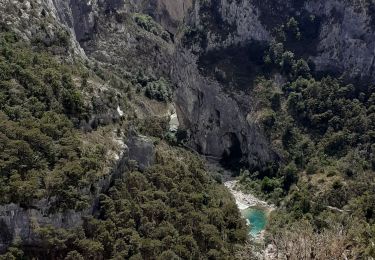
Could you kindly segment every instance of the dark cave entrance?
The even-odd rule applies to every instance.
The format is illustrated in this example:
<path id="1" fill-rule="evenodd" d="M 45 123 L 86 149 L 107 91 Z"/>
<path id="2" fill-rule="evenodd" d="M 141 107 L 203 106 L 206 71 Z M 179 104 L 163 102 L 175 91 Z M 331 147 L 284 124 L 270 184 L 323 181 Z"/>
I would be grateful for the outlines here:
<path id="1" fill-rule="evenodd" d="M 241 143 L 236 134 L 233 133 L 229 133 L 224 136 L 224 141 L 228 144 L 222 155 L 222 157 L 220 161 L 220 164 L 225 168 L 233 170 L 238 170 L 242 167 L 244 166 L 243 157 L 243 153 L 241 147 Z"/>

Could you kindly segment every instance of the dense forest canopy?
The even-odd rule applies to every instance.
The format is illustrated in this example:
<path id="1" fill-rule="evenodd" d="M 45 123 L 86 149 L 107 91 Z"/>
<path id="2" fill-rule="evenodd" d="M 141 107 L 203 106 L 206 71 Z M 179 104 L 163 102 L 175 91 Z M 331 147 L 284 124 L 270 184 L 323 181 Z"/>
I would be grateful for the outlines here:
<path id="1" fill-rule="evenodd" d="M 12 33 L 2 33 L 0 44 L 1 51 L 0 62 L 0 90 L 1 150 L 0 154 L 1 188 L 1 203 L 19 203 L 26 207 L 30 207 L 33 201 L 47 196 L 56 198 L 56 207 L 72 209 L 85 207 L 85 198 L 80 195 L 79 189 L 86 184 L 87 179 L 93 178 L 101 168 L 101 163 L 98 159 L 104 148 L 94 146 L 84 152 L 82 144 L 78 137 L 78 132 L 74 125 L 76 119 L 84 116 L 84 104 L 82 96 L 73 81 L 74 74 L 79 76 L 79 68 L 73 69 L 68 66 L 58 63 L 50 54 L 41 52 L 34 52 Z"/>

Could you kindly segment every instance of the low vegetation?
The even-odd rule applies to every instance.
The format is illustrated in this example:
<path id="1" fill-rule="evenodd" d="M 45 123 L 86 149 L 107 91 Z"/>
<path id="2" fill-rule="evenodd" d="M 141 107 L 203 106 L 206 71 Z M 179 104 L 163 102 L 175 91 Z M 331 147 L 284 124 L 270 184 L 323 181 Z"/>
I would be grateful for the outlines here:
<path id="1" fill-rule="evenodd" d="M 148 15 L 139 13 L 133 14 L 133 18 L 137 25 L 141 27 L 143 29 L 155 35 L 160 37 L 164 40 L 166 41 L 170 41 L 171 37 L 167 31 L 165 31 L 163 27 L 159 24 L 155 22 L 153 18 Z"/>

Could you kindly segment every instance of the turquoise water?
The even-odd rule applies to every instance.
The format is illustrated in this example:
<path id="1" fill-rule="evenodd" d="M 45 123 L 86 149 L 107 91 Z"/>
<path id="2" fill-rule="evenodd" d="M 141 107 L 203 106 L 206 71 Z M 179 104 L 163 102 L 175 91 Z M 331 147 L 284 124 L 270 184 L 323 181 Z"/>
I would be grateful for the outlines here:
<path id="1" fill-rule="evenodd" d="M 253 236 L 254 237 L 258 235 L 261 231 L 265 229 L 267 221 L 267 217 L 266 213 L 263 209 L 256 207 L 253 207 L 246 209 L 241 212 L 244 218 L 248 220 L 250 223 L 249 230 L 249 234 Z"/>

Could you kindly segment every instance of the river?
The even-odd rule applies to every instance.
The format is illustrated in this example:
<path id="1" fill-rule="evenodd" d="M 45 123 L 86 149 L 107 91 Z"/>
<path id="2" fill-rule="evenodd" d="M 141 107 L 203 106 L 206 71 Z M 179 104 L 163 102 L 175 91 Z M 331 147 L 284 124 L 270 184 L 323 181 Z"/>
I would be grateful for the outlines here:
<path id="1" fill-rule="evenodd" d="M 274 209 L 274 205 L 269 205 L 268 203 L 257 198 L 251 194 L 247 194 L 241 191 L 236 188 L 237 181 L 228 181 L 223 184 L 227 187 L 234 197 L 237 205 L 242 215 L 247 221 L 249 225 L 249 234 L 254 238 L 260 238 L 262 233 L 266 227 L 268 219 L 269 213 Z"/>

